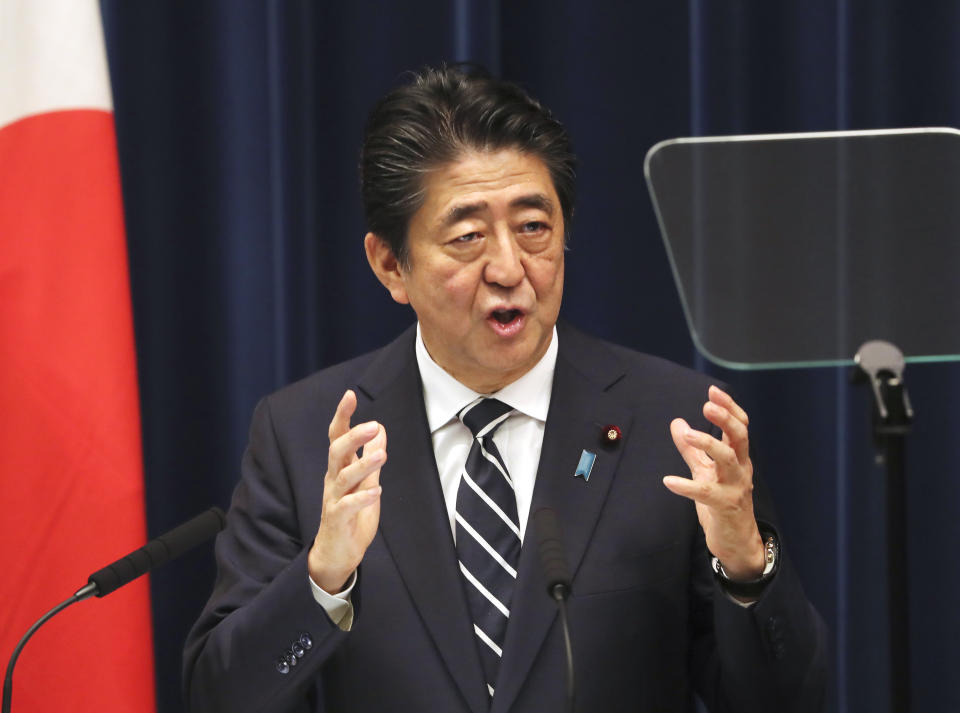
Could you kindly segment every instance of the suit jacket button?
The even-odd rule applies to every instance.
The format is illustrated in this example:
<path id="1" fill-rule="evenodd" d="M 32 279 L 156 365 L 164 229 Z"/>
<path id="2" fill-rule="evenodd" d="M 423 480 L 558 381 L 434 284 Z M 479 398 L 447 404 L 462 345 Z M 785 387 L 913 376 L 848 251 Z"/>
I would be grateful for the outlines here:
<path id="1" fill-rule="evenodd" d="M 287 674 L 290 670 L 290 666 L 284 658 L 279 658 L 276 663 L 276 670 L 282 674 Z"/>
<path id="2" fill-rule="evenodd" d="M 294 641 L 291 647 L 291 650 L 297 658 L 302 658 L 305 654 L 305 650 L 303 646 L 298 641 Z"/>
<path id="3" fill-rule="evenodd" d="M 292 651 L 289 651 L 284 653 L 283 657 L 290 667 L 296 666 L 299 660 L 296 656 Z"/>
<path id="4" fill-rule="evenodd" d="M 299 642 L 305 650 L 309 650 L 313 647 L 313 642 L 311 637 L 309 633 L 303 632 L 299 638 Z"/>
<path id="5" fill-rule="evenodd" d="M 779 661 L 783 659 L 785 655 L 785 647 L 783 643 L 779 642 L 773 646 L 773 650 L 774 658 Z"/>

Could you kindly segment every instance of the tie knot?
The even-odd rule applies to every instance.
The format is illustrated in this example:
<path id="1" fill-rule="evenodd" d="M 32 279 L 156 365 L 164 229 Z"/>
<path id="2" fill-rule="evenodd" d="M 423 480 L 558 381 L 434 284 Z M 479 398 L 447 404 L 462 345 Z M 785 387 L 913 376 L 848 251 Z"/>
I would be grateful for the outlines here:
<path id="1" fill-rule="evenodd" d="M 496 399 L 488 398 L 482 398 L 466 406 L 457 416 L 471 432 L 475 438 L 479 438 L 492 435 L 495 431 L 506 419 L 513 410 L 510 406 Z"/>

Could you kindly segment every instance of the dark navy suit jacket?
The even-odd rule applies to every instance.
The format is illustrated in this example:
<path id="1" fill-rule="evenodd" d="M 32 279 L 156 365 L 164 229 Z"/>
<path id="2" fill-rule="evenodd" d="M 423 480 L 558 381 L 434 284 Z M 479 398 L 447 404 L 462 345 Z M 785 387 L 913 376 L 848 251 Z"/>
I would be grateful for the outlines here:
<path id="1" fill-rule="evenodd" d="M 532 531 L 525 537 L 495 698 L 488 702 L 428 431 L 411 329 L 381 350 L 315 374 L 262 400 L 255 413 L 241 479 L 216 550 L 219 576 L 212 596 L 188 639 L 184 661 L 186 695 L 196 713 L 270 711 L 495 713 L 564 710 L 565 658 L 554 602 L 546 595 Z M 670 439 L 668 424 L 679 415 L 701 429 L 710 429 L 701 412 L 709 381 L 701 374 L 600 341 L 561 324 L 555 376 L 532 507 L 551 506 L 558 512 L 574 584 L 569 608 L 577 676 L 577 710 L 588 713 L 690 711 L 695 690 L 713 711 L 810 713 L 821 708 L 825 681 L 825 627 L 806 599 L 785 554 L 779 572 L 754 607 L 745 610 L 725 596 L 713 580 L 703 536 L 692 503 L 667 491 L 661 476 L 689 473 Z M 319 524 L 330 419 L 346 388 L 356 389 L 359 404 L 353 423 L 376 419 L 387 428 L 389 458 L 380 475 L 383 488 L 380 528 L 364 558 L 353 595 L 355 618 L 351 632 L 340 632 L 312 597 L 305 558 Z M 583 449 L 598 455 L 588 481 L 573 476 Z M 776 522 L 761 487 L 755 489 L 758 518 Z M 604 446 L 600 434 L 607 423 L 621 427 L 622 442 Z M 292 650 L 302 654 L 286 674 L 277 663 Z M 305 634 L 306 651 L 294 645 Z"/>

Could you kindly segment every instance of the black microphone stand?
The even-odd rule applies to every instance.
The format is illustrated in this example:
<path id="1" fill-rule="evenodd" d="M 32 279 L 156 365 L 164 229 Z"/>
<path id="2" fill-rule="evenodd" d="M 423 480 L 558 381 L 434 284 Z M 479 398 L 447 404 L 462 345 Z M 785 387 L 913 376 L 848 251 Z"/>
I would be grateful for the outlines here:
<path id="1" fill-rule="evenodd" d="M 571 594 L 571 580 L 564 552 L 559 522 L 556 513 L 552 508 L 545 507 L 537 510 L 532 516 L 537 536 L 537 548 L 547 585 L 546 590 L 548 594 L 557 604 L 564 637 L 567 663 L 567 712 L 573 713 L 575 700 L 574 665 L 571 640 L 566 607 L 566 600 Z"/>
<path id="2" fill-rule="evenodd" d="M 93 596 L 102 597 L 170 560 L 175 558 L 217 534 L 225 525 L 225 516 L 220 508 L 214 507 L 151 541 L 137 550 L 90 575 L 88 583 L 69 598 L 51 609 L 32 625 L 14 649 L 7 667 L 4 682 L 1 713 L 10 713 L 12 697 L 12 683 L 15 664 L 24 646 L 40 627 L 59 612 L 73 604 Z"/>
<path id="3" fill-rule="evenodd" d="M 567 665 L 567 707 L 568 713 L 574 713 L 575 686 L 573 657 L 569 626 L 567 615 L 566 600 L 570 593 L 569 588 L 563 584 L 557 584 L 552 588 L 551 595 L 557 603 L 564 637 Z"/>
<path id="4" fill-rule="evenodd" d="M 39 628 L 56 614 L 71 605 L 93 596 L 97 593 L 97 585 L 89 583 L 75 593 L 71 597 L 52 608 L 33 624 L 24 635 L 15 648 L 8 664 L 5 675 L 3 688 L 2 707 L 2 713 L 10 713 L 12 700 L 12 687 L 13 673 L 16 662 L 24 646 Z"/>

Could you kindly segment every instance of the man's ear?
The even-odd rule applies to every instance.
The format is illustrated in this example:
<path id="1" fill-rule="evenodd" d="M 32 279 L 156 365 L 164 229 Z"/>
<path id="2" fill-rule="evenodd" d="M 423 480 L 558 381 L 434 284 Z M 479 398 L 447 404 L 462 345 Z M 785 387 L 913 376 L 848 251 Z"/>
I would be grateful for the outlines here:
<path id="1" fill-rule="evenodd" d="M 409 301 L 401 268 L 397 259 L 388 243 L 372 232 L 365 235 L 364 244 L 366 255 L 371 268 L 378 279 L 387 288 L 395 302 L 402 304 L 409 304 Z"/>

